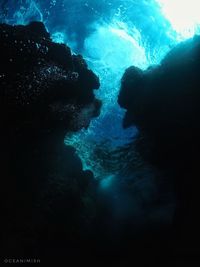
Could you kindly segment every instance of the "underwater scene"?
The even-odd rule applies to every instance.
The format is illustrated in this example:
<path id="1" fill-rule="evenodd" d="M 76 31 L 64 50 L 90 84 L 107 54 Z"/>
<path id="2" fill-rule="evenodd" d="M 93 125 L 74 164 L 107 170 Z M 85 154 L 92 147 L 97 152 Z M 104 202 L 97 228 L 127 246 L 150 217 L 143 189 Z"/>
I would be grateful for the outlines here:
<path id="1" fill-rule="evenodd" d="M 200 102 L 200 0 L 0 0 L 0 81 L 1 159 L 2 232 L 2 263 L 32 263 L 43 264 L 52 263 L 56 266 L 74 263 L 124 266 L 131 264 L 137 266 L 199 266 L 200 262 L 199 196 Z"/>

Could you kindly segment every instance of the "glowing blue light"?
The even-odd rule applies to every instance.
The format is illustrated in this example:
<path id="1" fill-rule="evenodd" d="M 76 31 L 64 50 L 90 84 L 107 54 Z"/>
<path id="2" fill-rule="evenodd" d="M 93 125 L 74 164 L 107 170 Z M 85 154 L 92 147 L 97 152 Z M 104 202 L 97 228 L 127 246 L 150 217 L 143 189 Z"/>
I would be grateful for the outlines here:
<path id="1" fill-rule="evenodd" d="M 95 152 L 97 147 L 102 147 L 106 144 L 107 149 L 110 151 L 115 148 L 123 147 L 126 144 L 131 142 L 133 137 L 137 134 L 137 130 L 134 126 L 128 129 L 123 129 L 122 123 L 124 115 L 124 111 L 118 106 L 117 101 L 120 84 L 120 80 L 126 68 L 134 64 L 134 65 L 144 69 L 148 67 L 150 63 L 147 59 L 144 46 L 141 45 L 141 37 L 139 31 L 133 27 L 134 28 L 129 29 L 126 24 L 119 21 L 113 21 L 108 24 L 96 25 L 96 31 L 85 39 L 83 54 L 92 70 L 100 77 L 101 83 L 101 87 L 96 93 L 97 97 L 101 99 L 103 103 L 100 116 L 92 121 L 89 128 L 86 130 L 84 129 L 72 135 L 67 135 L 65 142 L 68 145 L 75 147 L 77 154 L 81 158 L 84 170 L 90 169 L 96 178 L 102 179 L 102 187 L 109 187 L 111 178 L 115 174 L 112 169 L 112 175 L 105 167 L 105 160 L 96 156 Z"/>
<path id="2" fill-rule="evenodd" d="M 51 37 L 54 42 L 59 43 L 65 43 L 66 40 L 65 35 L 63 32 L 56 32 L 52 34 Z"/>
<path id="3" fill-rule="evenodd" d="M 15 25 L 16 24 L 20 24 L 24 25 L 28 23 L 31 17 L 31 20 L 44 21 L 43 14 L 39 7 L 38 3 L 36 1 L 32 0 L 28 2 L 30 3 L 29 4 L 28 7 L 25 8 L 23 5 L 19 7 L 19 8 L 14 14 L 12 19 Z"/>
<path id="4" fill-rule="evenodd" d="M 105 189 L 109 189 L 113 181 L 114 177 L 115 176 L 111 175 L 101 180 L 100 183 L 101 188 L 105 190 Z"/>
<path id="5" fill-rule="evenodd" d="M 198 0 L 157 0 L 161 7 L 162 12 L 167 19 L 169 20 L 173 28 L 178 34 L 180 39 L 186 39 L 191 37 L 195 34 L 200 33 L 200 1 Z"/>
<path id="6" fill-rule="evenodd" d="M 146 58 L 145 49 L 141 43 L 141 36 L 139 31 L 134 27 L 130 29 L 126 24 L 120 21 L 112 21 L 111 23 L 103 25 L 96 25 L 96 31 L 90 36 L 86 39 L 85 44 L 86 58 L 90 58 L 94 61 L 95 60 L 107 68 L 111 68 L 114 72 L 123 70 L 133 64 L 141 68 L 146 68 L 149 63 Z M 98 45 L 101 44 L 101 47 Z"/>

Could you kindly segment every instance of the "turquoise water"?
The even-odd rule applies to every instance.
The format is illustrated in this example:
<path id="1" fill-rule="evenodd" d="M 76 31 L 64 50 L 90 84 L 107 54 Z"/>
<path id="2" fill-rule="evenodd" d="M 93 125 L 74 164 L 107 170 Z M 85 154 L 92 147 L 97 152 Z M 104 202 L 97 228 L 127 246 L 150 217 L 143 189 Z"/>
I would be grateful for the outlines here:
<path id="1" fill-rule="evenodd" d="M 183 1 L 177 0 L 114 0 L 110 1 L 100 0 L 60 0 L 46 1 L 26 0 L 16 1 L 12 0 L 10 1 L 1 1 L 1 21 L 13 24 L 26 24 L 33 20 L 43 21 L 55 42 L 65 43 L 71 47 L 74 53 L 81 53 L 86 60 L 90 68 L 99 76 L 101 83 L 101 87 L 96 93 L 97 98 L 101 99 L 103 104 L 100 116 L 92 120 L 88 129 L 84 129 L 77 133 L 69 133 L 65 139 L 65 144 L 74 147 L 82 161 L 84 170 L 89 169 L 93 172 L 96 179 L 103 179 L 102 186 L 106 187 L 124 166 L 119 163 L 125 155 L 122 151 L 137 135 L 138 131 L 136 127 L 132 127 L 127 129 L 123 129 L 122 122 L 125 111 L 120 108 L 117 103 L 117 99 L 120 87 L 120 80 L 126 68 L 132 65 L 145 69 L 154 64 L 159 64 L 168 51 L 179 42 L 185 39 L 192 37 L 195 33 L 199 33 L 200 16 L 197 11 L 200 4 L 198 0 Z M 82 112 L 77 123 L 81 123 L 81 120 L 87 120 L 87 112 Z"/>

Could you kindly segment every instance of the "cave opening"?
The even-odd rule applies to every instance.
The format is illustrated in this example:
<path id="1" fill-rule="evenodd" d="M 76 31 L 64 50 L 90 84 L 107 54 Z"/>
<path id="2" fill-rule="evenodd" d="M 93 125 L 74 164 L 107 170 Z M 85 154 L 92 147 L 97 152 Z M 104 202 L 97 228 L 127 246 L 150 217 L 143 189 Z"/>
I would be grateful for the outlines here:
<path id="1" fill-rule="evenodd" d="M 171 48 L 181 41 L 190 37 L 199 32 L 200 17 L 197 11 L 199 4 L 197 0 L 189 1 L 168 1 L 164 0 L 136 1 L 131 0 L 103 1 L 82 0 L 74 1 L 57 0 L 47 1 L 32 0 L 28 1 L 16 1 L 3 1 L 1 8 L 1 21 L 11 24 L 25 24 L 35 20 L 42 21 L 50 32 L 52 36 L 53 41 L 60 43 L 65 43 L 70 46 L 75 54 L 82 54 L 90 68 L 99 76 L 101 84 L 101 88 L 96 94 L 97 98 L 101 99 L 103 103 L 100 116 L 92 120 L 88 129 L 83 129 L 77 133 L 69 133 L 65 139 L 65 144 L 72 146 L 76 149 L 78 156 L 81 158 L 84 170 L 90 169 L 97 179 L 107 179 L 111 181 L 110 177 L 116 176 L 120 169 L 126 168 L 126 164 L 121 161 L 123 149 L 126 151 L 126 147 L 138 135 L 138 129 L 134 127 L 123 129 L 123 122 L 124 112 L 117 103 L 118 94 L 120 87 L 120 81 L 125 69 L 132 65 L 136 66 L 144 70 L 153 65 L 159 64 L 162 59 Z M 87 111 L 80 116 L 78 123 L 82 120 L 87 120 Z"/>
<path id="2" fill-rule="evenodd" d="M 6 179 L 3 179 L 2 194 L 5 200 L 4 239 L 8 249 L 13 246 L 13 252 L 30 247 L 30 251 L 41 251 L 45 248 L 48 256 L 58 243 L 57 253 L 62 246 L 64 252 L 74 251 L 77 258 L 77 246 L 81 255 L 90 249 L 96 253 L 113 255 L 126 256 L 129 249 L 131 260 L 133 250 L 142 255 L 168 254 L 174 247 L 174 239 L 178 244 L 176 250 L 179 251 L 179 244 L 184 240 L 189 243 L 199 229 L 198 208 L 199 168 L 198 156 L 200 144 L 199 139 L 199 77 L 200 39 L 198 35 L 200 30 L 199 3 L 195 0 L 185 1 L 153 0 L 1 0 L 0 5 L 1 71 L 0 75 L 2 107 L 1 154 L 2 169 Z"/>

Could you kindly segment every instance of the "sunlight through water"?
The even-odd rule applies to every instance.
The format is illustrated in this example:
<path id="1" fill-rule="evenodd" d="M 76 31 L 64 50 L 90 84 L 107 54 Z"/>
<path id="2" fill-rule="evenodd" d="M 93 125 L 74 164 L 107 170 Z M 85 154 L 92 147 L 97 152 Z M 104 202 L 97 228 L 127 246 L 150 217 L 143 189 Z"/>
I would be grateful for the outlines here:
<path id="1" fill-rule="evenodd" d="M 77 153 L 81 157 L 84 169 L 91 169 L 96 178 L 100 178 L 113 177 L 115 170 L 109 168 L 105 168 L 106 164 L 105 159 L 105 153 L 107 150 L 108 156 L 108 161 L 110 161 L 109 155 L 113 151 L 122 147 L 131 142 L 133 138 L 137 133 L 137 129 L 134 127 L 124 130 L 122 126 L 122 121 L 124 116 L 124 112 L 117 103 L 117 99 L 120 86 L 120 80 L 126 68 L 134 64 L 143 69 L 147 68 L 149 63 L 146 57 L 145 49 L 141 44 L 141 38 L 140 34 L 136 29 L 132 28 L 132 36 L 128 31 L 127 25 L 124 23 L 116 21 L 109 24 L 101 25 L 96 26 L 96 31 L 85 40 L 84 49 L 84 55 L 91 69 L 95 71 L 100 78 L 101 83 L 101 87 L 95 95 L 102 100 L 103 104 L 100 116 L 92 121 L 88 129 L 66 136 L 65 143 L 76 148 Z"/>
<path id="2" fill-rule="evenodd" d="M 179 38 L 183 40 L 191 37 L 195 34 L 200 33 L 200 1 L 198 0 L 157 0 L 158 2 L 161 6 L 162 11 L 164 15 L 170 22 L 174 30 L 178 33 L 179 37 Z"/>
<path id="3" fill-rule="evenodd" d="M 1 4 L 0 21 L 12 24 L 26 24 L 34 20 L 42 21 L 50 33 L 54 42 L 68 44 L 74 53 L 83 55 L 88 65 L 100 78 L 101 86 L 95 93 L 97 98 L 101 100 L 103 104 L 100 116 L 92 120 L 88 129 L 83 129 L 77 133 L 69 133 L 65 139 L 65 144 L 74 147 L 83 164 L 83 170 L 90 169 L 97 179 L 105 179 L 101 187 L 108 187 L 122 167 L 121 159 L 126 156 L 120 153 L 137 135 L 138 131 L 135 126 L 124 130 L 122 124 L 125 111 L 121 109 L 117 103 L 118 94 L 120 89 L 120 80 L 126 68 L 133 65 L 144 70 L 151 65 L 159 64 L 168 51 L 180 42 L 200 32 L 200 0 L 78 0 L 36 0 L 24 1 L 6 0 Z M 81 119 L 84 119 L 82 114 Z"/>

